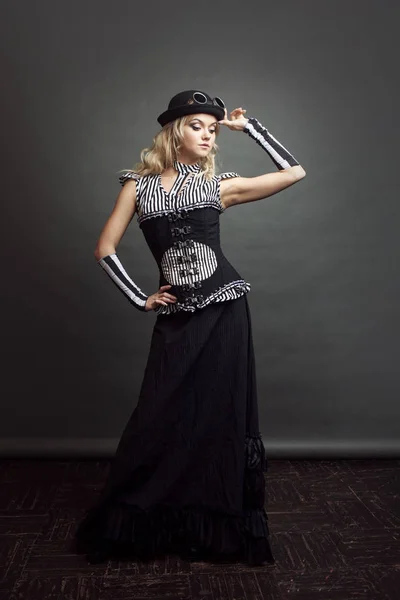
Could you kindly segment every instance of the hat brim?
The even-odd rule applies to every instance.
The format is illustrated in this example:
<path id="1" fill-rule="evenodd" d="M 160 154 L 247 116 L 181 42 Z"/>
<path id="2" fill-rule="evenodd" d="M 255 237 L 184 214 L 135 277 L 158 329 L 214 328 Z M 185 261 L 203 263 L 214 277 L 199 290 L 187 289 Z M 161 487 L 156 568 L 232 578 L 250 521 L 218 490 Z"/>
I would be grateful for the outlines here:
<path id="1" fill-rule="evenodd" d="M 224 109 L 215 105 L 211 106 L 206 104 L 193 104 L 189 105 L 186 105 L 165 111 L 156 119 L 160 124 L 162 126 L 180 117 L 185 116 L 191 114 L 210 114 L 214 116 L 219 120 L 222 120 L 224 117 Z"/>

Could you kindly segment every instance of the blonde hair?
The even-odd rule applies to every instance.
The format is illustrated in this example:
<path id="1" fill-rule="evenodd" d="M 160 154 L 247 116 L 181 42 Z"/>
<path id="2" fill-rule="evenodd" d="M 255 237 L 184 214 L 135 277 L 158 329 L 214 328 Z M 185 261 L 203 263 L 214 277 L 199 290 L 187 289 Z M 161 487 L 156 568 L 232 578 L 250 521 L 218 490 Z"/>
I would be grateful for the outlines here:
<path id="1" fill-rule="evenodd" d="M 124 169 L 119 172 L 132 171 L 141 176 L 152 174 L 160 174 L 163 170 L 173 166 L 174 160 L 176 160 L 182 146 L 183 136 L 183 127 L 193 115 L 186 115 L 166 124 L 156 135 L 150 148 L 144 148 L 140 154 L 141 162 L 136 163 L 132 169 Z M 204 175 L 206 179 L 210 180 L 215 174 L 215 157 L 219 149 L 215 142 L 213 147 L 207 156 L 199 159 L 200 168 L 199 175 Z M 220 126 L 217 122 L 216 126 L 216 137 L 219 134 Z"/>

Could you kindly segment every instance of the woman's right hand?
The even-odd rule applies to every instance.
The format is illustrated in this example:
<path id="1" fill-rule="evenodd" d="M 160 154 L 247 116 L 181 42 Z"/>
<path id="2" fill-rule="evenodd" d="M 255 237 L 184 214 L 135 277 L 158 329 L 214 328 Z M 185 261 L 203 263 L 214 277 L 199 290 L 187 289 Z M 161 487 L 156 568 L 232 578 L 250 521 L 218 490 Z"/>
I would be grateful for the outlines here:
<path id="1" fill-rule="evenodd" d="M 158 308 L 160 304 L 167 306 L 167 303 L 175 303 L 177 300 L 177 298 L 171 294 L 169 294 L 166 290 L 172 287 L 172 285 L 165 285 L 160 287 L 158 291 L 154 294 L 149 296 L 146 301 L 145 308 L 146 311 L 154 310 L 154 309 Z"/>

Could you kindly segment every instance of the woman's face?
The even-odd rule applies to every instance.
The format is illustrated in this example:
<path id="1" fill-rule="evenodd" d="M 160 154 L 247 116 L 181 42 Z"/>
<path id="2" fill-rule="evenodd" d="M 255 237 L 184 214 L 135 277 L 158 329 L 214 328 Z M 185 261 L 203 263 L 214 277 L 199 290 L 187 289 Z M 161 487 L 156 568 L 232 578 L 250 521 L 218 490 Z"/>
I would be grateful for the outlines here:
<path id="1" fill-rule="evenodd" d="M 214 115 L 202 114 L 192 114 L 183 128 L 184 136 L 183 134 L 182 148 L 180 153 L 180 157 L 192 160 L 197 160 L 208 155 L 214 145 L 216 135 L 217 121 Z"/>

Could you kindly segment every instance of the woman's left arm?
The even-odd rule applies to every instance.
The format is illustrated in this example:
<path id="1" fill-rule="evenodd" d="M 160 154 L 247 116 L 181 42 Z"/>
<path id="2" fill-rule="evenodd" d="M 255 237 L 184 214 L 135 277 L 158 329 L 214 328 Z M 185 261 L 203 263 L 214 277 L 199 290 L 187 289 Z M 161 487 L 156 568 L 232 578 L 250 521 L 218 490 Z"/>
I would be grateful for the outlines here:
<path id="1" fill-rule="evenodd" d="M 304 178 L 306 174 L 305 170 L 283 145 L 255 118 L 246 118 L 243 113 L 247 112 L 240 107 L 231 112 L 231 120 L 227 119 L 227 112 L 225 108 L 225 119 L 218 122 L 233 130 L 243 131 L 258 143 L 269 155 L 279 171 L 250 178 L 238 177 L 227 180 L 221 181 L 221 201 L 224 207 L 253 201 L 265 198 L 285 189 Z"/>

